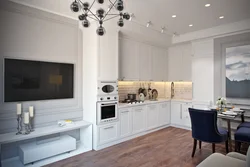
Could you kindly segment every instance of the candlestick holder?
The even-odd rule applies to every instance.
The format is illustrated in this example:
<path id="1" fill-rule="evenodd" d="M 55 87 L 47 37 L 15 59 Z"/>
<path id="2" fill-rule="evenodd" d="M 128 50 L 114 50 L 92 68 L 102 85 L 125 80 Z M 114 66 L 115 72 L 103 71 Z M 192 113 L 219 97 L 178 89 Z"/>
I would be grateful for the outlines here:
<path id="1" fill-rule="evenodd" d="M 34 131 L 33 124 L 34 126 L 33 120 L 34 122 L 34 117 L 30 117 L 30 119 L 29 123 L 30 121 L 29 126 L 29 131 L 32 132 Z"/>
<path id="2" fill-rule="evenodd" d="M 16 135 L 22 134 L 22 118 L 21 114 L 19 115 L 17 115 L 17 123 L 18 127 L 17 125 L 17 131 Z"/>
<path id="3" fill-rule="evenodd" d="M 29 124 L 24 124 L 25 126 L 25 132 L 22 134 L 26 135 L 30 134 Z"/>

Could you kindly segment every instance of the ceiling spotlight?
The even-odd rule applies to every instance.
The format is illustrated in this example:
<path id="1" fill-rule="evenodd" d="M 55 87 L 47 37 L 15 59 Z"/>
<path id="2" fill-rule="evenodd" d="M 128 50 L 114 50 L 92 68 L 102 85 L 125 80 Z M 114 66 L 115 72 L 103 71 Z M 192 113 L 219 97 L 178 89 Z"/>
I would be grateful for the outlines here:
<path id="1" fill-rule="evenodd" d="M 224 17 L 225 16 L 220 16 L 219 19 L 223 19 Z"/>
<path id="2" fill-rule="evenodd" d="M 162 27 L 161 32 L 162 33 L 164 33 L 166 28 L 164 27 Z"/>
<path id="3" fill-rule="evenodd" d="M 133 12 L 132 14 L 131 12 L 129 21 L 132 21 L 135 16 Z"/>
<path id="4" fill-rule="evenodd" d="M 176 15 L 172 15 L 172 18 L 176 18 L 177 16 Z"/>
<path id="5" fill-rule="evenodd" d="M 206 4 L 205 7 L 210 7 L 212 5 L 210 4 Z"/>
<path id="6" fill-rule="evenodd" d="M 189 27 L 193 27 L 193 24 L 190 24 Z"/>
<path id="7" fill-rule="evenodd" d="M 71 5 L 70 7 L 73 12 L 78 12 L 80 9 L 79 3 L 75 0 Z"/>
<path id="8" fill-rule="evenodd" d="M 146 25 L 146 26 L 148 29 L 151 25 L 152 24 L 151 21 L 148 21 Z"/>

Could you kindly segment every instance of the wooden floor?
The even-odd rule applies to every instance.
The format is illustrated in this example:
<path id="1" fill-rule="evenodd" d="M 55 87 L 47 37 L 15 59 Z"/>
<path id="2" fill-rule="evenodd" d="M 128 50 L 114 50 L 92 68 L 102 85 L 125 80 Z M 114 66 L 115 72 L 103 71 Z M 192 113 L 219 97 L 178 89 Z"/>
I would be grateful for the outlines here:
<path id="1" fill-rule="evenodd" d="M 212 153 L 212 148 L 211 144 L 202 143 L 202 148 L 200 151 L 197 145 L 197 150 L 194 158 L 191 158 L 193 140 L 191 136 L 191 131 L 171 127 L 150 134 L 145 136 L 140 137 L 114 146 L 98 151 L 91 151 L 77 156 L 48 165 L 45 167 L 194 167 L 197 165 Z M 224 144 L 216 145 L 216 152 L 225 154 L 225 149 Z"/>

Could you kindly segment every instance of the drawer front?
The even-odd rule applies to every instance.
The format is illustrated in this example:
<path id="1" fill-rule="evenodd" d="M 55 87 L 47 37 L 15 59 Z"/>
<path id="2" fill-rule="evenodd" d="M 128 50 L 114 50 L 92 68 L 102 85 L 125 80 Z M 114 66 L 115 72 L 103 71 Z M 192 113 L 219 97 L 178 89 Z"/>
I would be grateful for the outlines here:
<path id="1" fill-rule="evenodd" d="M 97 128 L 99 129 L 99 144 L 103 144 L 114 141 L 115 140 L 118 138 L 118 127 L 117 123 L 113 124 L 112 124 L 105 126 Z"/>

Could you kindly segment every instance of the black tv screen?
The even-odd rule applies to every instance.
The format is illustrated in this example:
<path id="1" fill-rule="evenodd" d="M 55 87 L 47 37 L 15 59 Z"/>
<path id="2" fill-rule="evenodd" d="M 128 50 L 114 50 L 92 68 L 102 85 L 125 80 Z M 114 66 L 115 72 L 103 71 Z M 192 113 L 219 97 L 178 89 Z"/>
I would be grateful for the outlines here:
<path id="1" fill-rule="evenodd" d="M 7 102 L 33 101 L 41 100 L 64 99 L 73 98 L 74 70 L 74 64 L 56 63 L 46 62 L 25 60 L 11 59 L 4 59 L 4 101 Z"/>

